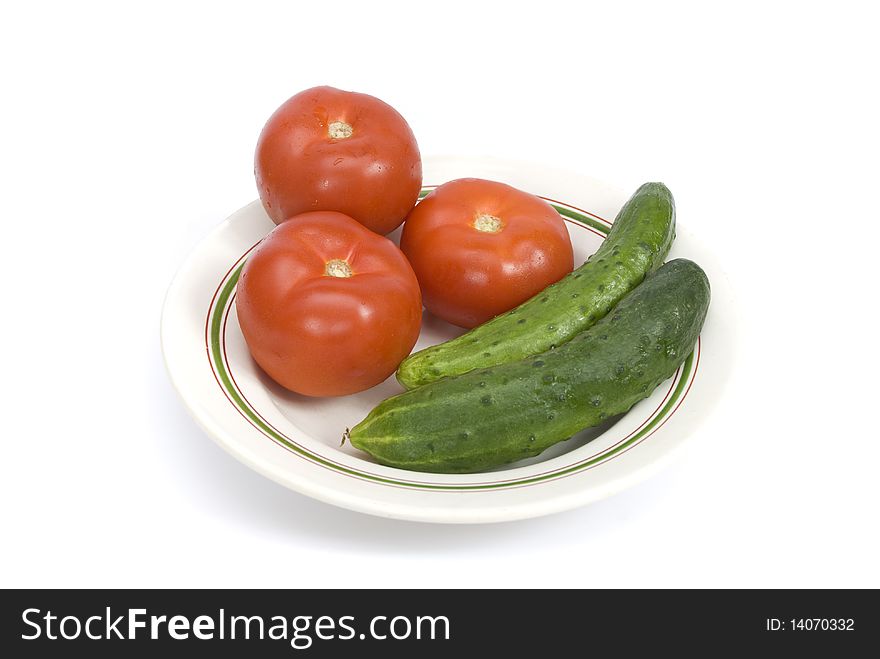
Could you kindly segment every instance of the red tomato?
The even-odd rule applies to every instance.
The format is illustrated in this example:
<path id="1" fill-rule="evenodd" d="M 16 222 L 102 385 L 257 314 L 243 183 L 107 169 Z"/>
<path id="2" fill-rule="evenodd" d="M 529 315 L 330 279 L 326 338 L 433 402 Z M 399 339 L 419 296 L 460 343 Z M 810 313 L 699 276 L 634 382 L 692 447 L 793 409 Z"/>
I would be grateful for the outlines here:
<path id="1" fill-rule="evenodd" d="M 421 189 L 422 171 L 420 154 L 414 135 L 404 118 L 391 106 L 374 97 L 324 86 L 305 90 L 286 101 L 270 118 L 259 137 L 255 158 L 255 177 L 263 206 L 276 224 L 305 211 L 330 210 L 345 213 L 377 233 L 385 234 L 397 228 L 416 202 Z"/>
<path id="2" fill-rule="evenodd" d="M 570 272 L 573 267 L 573 250 L 565 223 L 548 203 L 532 195 L 498 182 L 470 178 L 451 181 L 437 188 L 418 204 L 408 216 L 402 233 L 401 248 L 409 259 L 420 283 L 426 308 L 442 319 L 465 328 L 471 328 L 517 306 Z"/>
<path id="3" fill-rule="evenodd" d="M 308 212 L 276 227 L 260 244 L 246 262 L 237 285 L 237 314 L 242 331 L 253 358 L 275 381 L 290 390 L 310 396 L 334 396 L 358 392 L 378 384 L 393 373 L 415 344 L 420 330 L 422 305 L 418 282 L 404 255 L 393 242 L 368 230 L 354 220 L 338 212 Z"/>

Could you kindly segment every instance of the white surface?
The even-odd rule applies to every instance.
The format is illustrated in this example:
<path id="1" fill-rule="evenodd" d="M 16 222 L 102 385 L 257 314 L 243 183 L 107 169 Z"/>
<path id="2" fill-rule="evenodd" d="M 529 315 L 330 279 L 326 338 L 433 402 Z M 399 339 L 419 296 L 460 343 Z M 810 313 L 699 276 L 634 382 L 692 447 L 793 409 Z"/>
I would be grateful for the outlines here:
<path id="1" fill-rule="evenodd" d="M 256 244 L 275 227 L 257 199 L 228 217 L 197 246 L 176 275 L 163 304 L 161 331 L 163 356 L 175 388 L 198 423 L 230 454 L 273 480 L 303 494 L 353 510 L 390 518 L 442 523 L 486 523 L 530 518 L 560 512 L 605 498 L 654 474 L 711 414 L 731 371 L 731 293 L 714 256 L 681 228 L 669 258 L 686 257 L 699 262 L 715 284 L 713 313 L 707 320 L 692 360 L 620 419 L 586 431 L 527 460 L 518 461 L 495 473 L 461 474 L 426 474 L 379 466 L 349 443 L 339 443 L 344 431 L 362 420 L 382 400 L 403 391 L 393 375 L 380 385 L 351 396 L 317 399 L 295 395 L 274 384 L 252 360 L 237 321 L 234 293 L 226 297 L 221 292 L 233 286 L 239 266 Z M 494 158 L 424 157 L 425 181 L 446 181 L 469 176 L 497 180 L 602 218 L 613 218 L 629 196 L 603 183 L 573 172 Z M 565 220 L 578 265 L 598 249 L 604 234 L 579 222 Z M 460 336 L 462 331 L 426 314 L 415 350 Z M 206 359 L 207 346 L 216 346 L 222 357 Z M 232 392 L 221 387 L 221 371 L 231 379 Z M 206 335 L 218 317 L 218 341 Z"/>
<path id="2" fill-rule="evenodd" d="M 597 3 L 592 7 L 549 1 L 522 5 L 471 2 L 385 7 L 377 20 L 369 3 L 337 3 L 331 11 L 316 3 L 250 3 L 235 10 L 215 3 L 155 3 L 139 11 L 112 3 L 18 5 L 5 10 L 0 32 L 4 99 L 0 116 L 0 174 L 6 259 L 2 331 L 3 359 L 0 586 L 880 586 L 877 510 L 880 445 L 873 419 L 877 404 L 878 117 L 876 12 L 870 3 L 741 3 L 726 11 L 705 3 Z M 723 401 L 672 466 L 635 488 L 586 508 L 537 520 L 476 527 L 437 527 L 378 519 L 312 501 L 260 477 L 223 452 L 191 420 L 167 380 L 159 350 L 158 317 L 166 287 L 190 250 L 233 210 L 253 199 L 252 150 L 263 120 L 290 94 L 319 82 L 373 93 L 397 107 L 410 121 L 424 153 L 493 154 L 560 165 L 632 190 L 644 180 L 661 179 L 676 193 L 680 220 L 714 251 L 738 297 L 736 366 Z"/>

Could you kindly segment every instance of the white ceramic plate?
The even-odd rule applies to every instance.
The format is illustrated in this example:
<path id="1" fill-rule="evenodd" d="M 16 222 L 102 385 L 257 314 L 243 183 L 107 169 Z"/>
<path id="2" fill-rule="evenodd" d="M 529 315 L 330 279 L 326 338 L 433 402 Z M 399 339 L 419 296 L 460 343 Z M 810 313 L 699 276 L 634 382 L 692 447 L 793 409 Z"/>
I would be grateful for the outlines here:
<path id="1" fill-rule="evenodd" d="M 393 377 L 369 391 L 341 398 L 315 399 L 292 394 L 275 385 L 250 358 L 234 313 L 236 280 L 246 256 L 274 226 L 256 201 L 228 217 L 187 259 L 168 291 L 161 324 L 163 352 L 172 381 L 193 416 L 216 441 L 238 459 L 269 478 L 306 495 L 361 512 L 402 519 L 454 523 L 492 522 L 537 516 L 572 508 L 602 498 L 643 478 L 659 466 L 691 432 L 720 389 L 725 373 L 721 363 L 724 356 L 722 311 L 715 299 L 698 345 L 675 375 L 617 421 L 582 433 L 536 457 L 491 472 L 465 475 L 428 474 L 383 467 L 341 440 L 344 429 L 355 425 L 380 401 L 402 390 Z M 628 194 L 574 173 L 492 159 L 447 157 L 426 159 L 424 165 L 426 188 L 464 175 L 500 180 L 548 199 L 567 220 L 578 265 L 597 248 Z M 713 280 L 712 259 L 687 236 L 680 216 L 678 237 L 670 257 L 685 256 L 701 264 Z M 426 314 L 416 350 L 453 337 L 462 331 Z"/>

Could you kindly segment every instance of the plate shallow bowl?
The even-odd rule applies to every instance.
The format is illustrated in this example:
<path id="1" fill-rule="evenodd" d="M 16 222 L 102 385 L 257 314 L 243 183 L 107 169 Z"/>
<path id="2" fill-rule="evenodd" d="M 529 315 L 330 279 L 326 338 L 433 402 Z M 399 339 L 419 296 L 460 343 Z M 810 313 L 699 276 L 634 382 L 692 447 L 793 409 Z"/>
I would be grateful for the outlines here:
<path id="1" fill-rule="evenodd" d="M 260 473 L 296 491 L 339 506 L 381 516 L 431 522 L 462 523 L 496 522 L 537 516 L 565 510 L 605 497 L 651 474 L 687 438 L 719 392 L 723 377 L 724 339 L 717 295 L 697 346 L 676 374 L 620 418 L 554 446 L 543 454 L 490 472 L 464 475 L 429 474 L 383 467 L 341 440 L 344 430 L 358 422 L 380 401 L 402 390 L 393 377 L 366 392 L 346 397 L 318 399 L 291 394 L 271 381 L 250 358 L 234 314 L 236 281 L 247 255 L 274 226 L 257 200 L 230 216 L 195 249 L 177 274 L 165 299 L 161 327 L 163 353 L 171 381 L 196 420 L 227 451 Z M 578 265 L 596 250 L 628 195 L 582 175 L 538 166 L 484 158 L 441 157 L 424 160 L 425 183 L 438 184 L 458 177 L 473 176 L 503 181 L 549 200 L 566 220 Z M 670 257 L 685 256 L 700 263 L 713 281 L 713 268 L 709 256 L 680 228 Z M 451 338 L 462 332 L 426 313 L 417 349 Z"/>

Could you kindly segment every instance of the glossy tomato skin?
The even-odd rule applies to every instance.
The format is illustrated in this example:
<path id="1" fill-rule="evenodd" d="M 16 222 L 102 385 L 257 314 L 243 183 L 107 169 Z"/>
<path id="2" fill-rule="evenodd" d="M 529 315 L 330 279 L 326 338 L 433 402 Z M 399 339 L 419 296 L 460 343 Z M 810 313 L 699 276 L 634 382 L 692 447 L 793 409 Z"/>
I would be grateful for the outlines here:
<path id="1" fill-rule="evenodd" d="M 260 197 L 266 211 L 276 224 L 302 212 L 322 210 L 338 211 L 350 216 L 374 232 L 384 235 L 398 227 L 417 200 L 422 185 L 422 167 L 420 153 L 413 133 L 406 121 L 394 108 L 375 97 L 325 86 L 306 90 L 290 98 L 272 115 L 260 135 L 255 156 L 255 175 Z"/>
<path id="2" fill-rule="evenodd" d="M 247 259 L 237 285 L 236 304 L 239 324 L 253 358 L 271 378 L 287 389 L 309 396 L 338 396 L 358 392 L 376 385 L 391 375 L 411 350 L 419 334 L 422 309 L 419 284 L 406 258 L 393 242 L 370 231 L 351 218 L 338 212 L 305 212 L 275 228 Z M 333 263 L 337 274 L 345 274 L 347 266 L 350 276 L 328 275 L 328 263 Z"/>
<path id="3" fill-rule="evenodd" d="M 471 328 L 517 306 L 569 273 L 573 267 L 573 250 L 565 222 L 548 203 L 534 196 L 502 183 L 480 179 L 469 178 L 451 181 L 435 189 L 412 210 L 405 222 L 400 245 L 413 267 L 421 286 L 425 307 L 437 316 L 458 326 Z"/>

